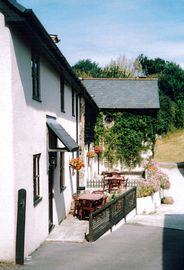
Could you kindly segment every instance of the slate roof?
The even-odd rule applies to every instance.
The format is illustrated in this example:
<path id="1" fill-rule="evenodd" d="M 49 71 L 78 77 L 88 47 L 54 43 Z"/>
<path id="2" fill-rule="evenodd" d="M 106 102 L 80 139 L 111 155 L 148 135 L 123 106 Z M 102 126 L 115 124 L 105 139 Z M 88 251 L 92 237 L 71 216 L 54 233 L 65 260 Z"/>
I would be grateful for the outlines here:
<path id="1" fill-rule="evenodd" d="M 158 80 L 154 79 L 83 79 L 82 82 L 85 87 L 100 109 L 160 109 L 159 97 Z"/>

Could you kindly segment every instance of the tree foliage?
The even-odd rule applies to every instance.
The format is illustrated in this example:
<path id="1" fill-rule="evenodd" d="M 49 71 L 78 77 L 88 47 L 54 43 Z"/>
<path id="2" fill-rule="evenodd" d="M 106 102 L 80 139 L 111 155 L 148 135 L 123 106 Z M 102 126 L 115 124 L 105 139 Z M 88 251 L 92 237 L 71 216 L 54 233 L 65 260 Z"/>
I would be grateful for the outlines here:
<path id="1" fill-rule="evenodd" d="M 99 67 L 99 66 L 96 62 L 92 62 L 90 59 L 82 60 L 78 61 L 73 67 L 73 69 L 77 76 L 85 78 L 125 78 L 138 76 L 142 71 L 141 70 L 141 65 L 140 65 L 138 60 L 136 59 L 128 59 L 124 56 L 120 56 L 115 60 L 111 60 L 107 66 L 103 67 Z"/>
<path id="2" fill-rule="evenodd" d="M 105 150 L 104 155 L 112 165 L 118 160 L 131 167 L 141 162 L 141 151 L 145 148 L 154 148 L 156 134 L 161 135 L 173 130 L 184 128 L 184 70 L 178 65 L 174 63 L 166 61 L 160 58 L 151 59 L 141 54 L 136 60 L 130 60 L 123 56 L 121 56 L 115 60 L 111 60 L 107 66 L 101 68 L 96 62 L 92 62 L 90 59 L 80 61 L 72 67 L 77 76 L 96 78 L 119 78 L 136 77 L 143 74 L 149 77 L 157 77 L 158 81 L 160 97 L 160 109 L 157 117 L 154 117 L 143 115 L 142 116 L 128 113 L 122 113 L 118 112 L 110 113 L 114 120 L 113 126 L 107 128 L 104 124 L 104 117 L 103 113 L 100 113 L 97 119 L 95 130 L 95 144 L 103 144 Z"/>
<path id="3" fill-rule="evenodd" d="M 184 70 L 178 65 L 172 62 L 169 62 L 159 58 L 149 59 L 145 56 L 141 55 L 138 58 L 138 60 L 142 66 L 143 71 L 148 77 L 153 75 L 158 77 L 159 82 L 160 96 L 160 110 L 158 115 L 157 124 L 157 133 L 162 134 L 166 133 L 175 129 L 179 129 L 184 128 Z"/>
<path id="4" fill-rule="evenodd" d="M 103 145 L 104 149 L 104 157 L 110 162 L 108 163 L 112 165 L 119 161 L 131 168 L 141 163 L 141 153 L 143 150 L 150 149 L 154 145 L 155 139 L 155 133 L 154 129 L 155 121 L 154 117 L 143 115 L 137 115 L 125 112 L 117 112 L 109 113 L 113 121 L 113 125 L 110 127 L 105 125 L 104 118 L 104 114 L 101 112 L 98 117 L 95 129 L 95 143 Z"/>
<path id="5" fill-rule="evenodd" d="M 149 59 L 145 56 L 142 54 L 139 56 L 138 56 L 137 60 L 140 64 L 142 68 L 142 70 L 146 76 L 152 76 L 150 75 L 158 76 L 163 70 L 167 62 L 165 60 L 158 58 L 153 59 Z"/>
<path id="6" fill-rule="evenodd" d="M 85 60 L 81 60 L 79 61 L 72 67 L 74 72 L 75 72 L 78 77 L 89 78 L 96 78 L 100 77 L 101 72 L 101 68 L 99 66 L 96 62 L 92 62 L 91 59 L 87 59 Z"/>
<path id="7" fill-rule="evenodd" d="M 133 77 L 133 74 L 127 69 L 121 66 L 114 64 L 110 64 L 108 65 L 102 69 L 101 76 L 101 77 L 106 78 L 124 78 Z"/>

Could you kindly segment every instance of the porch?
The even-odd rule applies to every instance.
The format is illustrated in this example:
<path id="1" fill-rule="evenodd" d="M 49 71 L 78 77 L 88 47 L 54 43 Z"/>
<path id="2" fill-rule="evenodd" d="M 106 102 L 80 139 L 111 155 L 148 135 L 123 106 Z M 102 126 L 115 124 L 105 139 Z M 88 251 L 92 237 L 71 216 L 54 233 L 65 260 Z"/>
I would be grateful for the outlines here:
<path id="1" fill-rule="evenodd" d="M 62 221 L 60 225 L 55 227 L 46 240 L 47 241 L 75 242 L 82 243 L 86 241 L 86 240 L 90 241 L 94 241 L 101 236 L 105 234 L 105 235 L 115 230 L 128 221 L 135 217 L 136 213 L 136 207 L 134 203 L 130 205 L 130 195 L 131 190 L 132 190 L 135 195 L 135 188 L 126 192 L 124 192 L 128 194 L 128 200 L 125 200 L 126 194 L 124 197 L 124 193 L 120 195 L 120 201 L 117 196 L 113 201 L 113 203 L 108 203 L 105 207 L 104 212 L 102 208 L 96 211 L 91 214 L 89 219 L 80 220 L 75 216 L 74 216 L 72 212 L 67 216 L 65 220 Z M 106 222 L 107 227 L 104 231 L 104 228 L 100 228 L 101 226 L 97 217 L 99 217 L 103 224 L 102 216 L 102 212 L 107 217 L 109 212 L 111 217 L 109 221 L 107 219 Z M 122 202 L 126 206 L 121 209 L 117 210 Z M 97 234 L 100 236 L 95 239 L 96 235 L 96 229 L 97 229 L 96 225 L 98 222 L 98 229 Z M 112 219 L 112 211 L 116 214 Z M 123 214 L 119 215 L 119 211 Z M 92 235 L 95 235 L 94 239 Z M 93 222 L 95 221 L 95 225 Z M 93 220 L 94 217 L 94 221 Z"/>

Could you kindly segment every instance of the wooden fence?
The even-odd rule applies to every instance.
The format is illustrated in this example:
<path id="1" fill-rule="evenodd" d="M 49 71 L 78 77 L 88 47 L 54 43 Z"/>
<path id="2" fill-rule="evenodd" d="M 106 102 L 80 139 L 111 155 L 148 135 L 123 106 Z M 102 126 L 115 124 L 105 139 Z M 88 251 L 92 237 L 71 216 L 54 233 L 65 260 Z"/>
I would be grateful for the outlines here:
<path id="1" fill-rule="evenodd" d="M 136 187 L 134 187 L 124 193 L 105 205 L 105 206 L 98 210 L 91 213 L 90 212 L 89 219 L 89 234 L 86 235 L 86 240 L 90 242 L 97 240 L 97 239 L 110 229 L 121 220 L 124 218 L 126 219 L 127 214 L 131 212 L 134 209 L 136 209 Z"/>
<path id="2" fill-rule="evenodd" d="M 87 183 L 87 188 L 103 188 L 103 182 L 100 178 L 100 180 L 96 179 L 98 180 L 88 180 Z M 133 179 L 128 179 L 127 186 L 127 188 L 134 187 L 136 187 L 138 182 L 138 181 L 142 180 L 139 178 L 135 179 L 137 178 Z"/>
<path id="3" fill-rule="evenodd" d="M 142 180 L 145 180 L 145 172 L 143 171 L 124 171 L 122 174 L 124 175 L 126 179 L 128 178 L 127 186 L 128 188 L 137 186 L 137 183 Z M 102 178 L 103 177 L 95 179 L 89 180 L 88 179 L 86 187 L 89 188 L 103 188 L 103 183 Z"/>

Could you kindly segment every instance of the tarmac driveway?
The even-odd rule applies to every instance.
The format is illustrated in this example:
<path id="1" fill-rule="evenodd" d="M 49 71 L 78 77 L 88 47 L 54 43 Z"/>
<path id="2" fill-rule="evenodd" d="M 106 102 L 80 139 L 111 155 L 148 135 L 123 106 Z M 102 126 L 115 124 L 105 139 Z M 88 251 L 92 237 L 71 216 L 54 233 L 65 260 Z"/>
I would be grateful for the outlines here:
<path id="1" fill-rule="evenodd" d="M 32 255 L 32 259 L 25 262 L 24 266 L 7 268 L 5 269 L 35 270 L 41 269 L 46 270 L 122 270 L 184 270 L 184 201 L 183 197 L 184 185 L 184 168 L 164 169 L 169 173 L 170 179 L 172 183 L 169 195 L 173 196 L 175 204 L 161 207 L 158 212 L 153 215 L 140 215 L 133 218 L 130 222 L 125 224 L 118 229 L 92 243 L 85 242 L 83 243 L 52 242 L 47 241 L 36 251 Z"/>
<path id="2" fill-rule="evenodd" d="M 120 269 L 127 270 L 184 270 L 184 230 L 169 229 L 158 227 L 130 224 L 126 224 L 113 232 L 92 243 L 73 243 L 51 242 L 45 242 L 37 251 L 32 254 L 32 260 L 26 261 L 24 266 L 18 269 L 30 269 L 39 270 L 37 269 L 52 270 L 60 269 L 67 270 L 116 270 Z"/>

